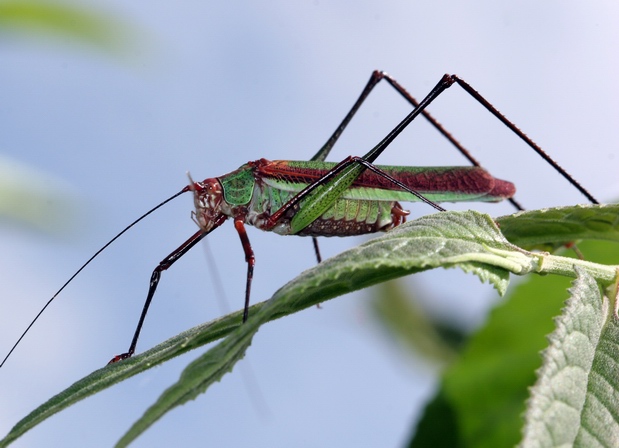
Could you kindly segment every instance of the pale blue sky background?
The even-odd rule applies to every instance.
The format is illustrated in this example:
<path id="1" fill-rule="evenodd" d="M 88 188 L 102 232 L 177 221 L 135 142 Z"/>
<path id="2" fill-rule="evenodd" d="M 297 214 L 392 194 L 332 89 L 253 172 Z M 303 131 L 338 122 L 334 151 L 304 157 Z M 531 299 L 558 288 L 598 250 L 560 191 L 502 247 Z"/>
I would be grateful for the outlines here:
<path id="1" fill-rule="evenodd" d="M 387 70 L 414 94 L 422 98 L 446 71 L 464 77 L 541 145 L 603 201 L 618 197 L 619 7 L 613 2 L 534 1 L 516 2 L 326 2 L 91 2 L 87 3 L 117 16 L 141 32 L 130 63 L 88 49 L 0 34 L 0 153 L 63 182 L 76 199 L 73 235 L 56 238 L 0 222 L 0 285 L 0 353 L 5 353 L 43 303 L 97 249 L 134 218 L 185 186 L 187 169 L 196 179 L 221 175 L 254 158 L 308 159 L 324 142 L 355 99 L 373 69 Z M 201 398 L 167 415 L 133 446 L 397 446 L 403 443 L 436 383 L 434 368 L 405 356 L 372 320 L 367 305 L 371 292 L 344 297 L 263 327 L 246 356 L 259 392 L 248 393 L 238 367 Z M 92 266 L 52 306 L 0 374 L 0 432 L 4 433 L 31 409 L 127 348 L 142 305 L 152 267 L 196 230 L 190 218 L 190 195 L 172 204 L 125 237 Z M 516 182 L 521 202 L 530 208 L 585 202 L 581 196 L 460 91 L 452 87 L 432 108 L 438 118 L 471 149 L 495 176 Z M 14 446 L 110 446 L 198 353 L 192 353 L 87 400 L 52 418 L 19 441 Z M 140 352 L 189 327 L 220 315 L 202 249 L 196 249 L 165 274 L 138 347 Z M 277 288 L 314 263 L 310 240 L 266 234 L 249 230 L 257 260 L 252 301 L 266 300 Z M 456 270 L 420 275 L 406 284 L 429 295 L 432 311 L 455 315 L 468 327 L 480 321 L 496 293 Z M 406 114 L 408 106 L 385 86 L 379 88 L 337 147 L 331 160 L 364 153 Z M 464 163 L 427 125 L 419 122 L 402 135 L 380 162 L 407 165 L 455 165 Z M 246 267 L 236 232 L 228 223 L 209 237 L 210 247 L 218 260 L 231 308 L 241 307 Z M 323 255 L 332 256 L 363 239 L 323 240 Z M 508 205 L 472 205 L 495 215 L 510 213 Z M 51 182 L 35 176 L 26 180 L 47 191 Z M 268 412 L 255 404 L 259 393 Z M 417 215 L 429 211 L 416 205 Z"/>

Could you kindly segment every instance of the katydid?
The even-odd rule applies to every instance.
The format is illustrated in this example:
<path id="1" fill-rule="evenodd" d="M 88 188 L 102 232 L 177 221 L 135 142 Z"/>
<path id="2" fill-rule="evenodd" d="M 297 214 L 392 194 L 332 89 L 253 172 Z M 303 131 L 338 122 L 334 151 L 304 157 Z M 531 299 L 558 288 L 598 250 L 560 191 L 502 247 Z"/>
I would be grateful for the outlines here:
<path id="1" fill-rule="evenodd" d="M 310 161 L 271 161 L 264 159 L 248 162 L 231 173 L 199 182 L 190 179 L 190 184 L 134 221 L 92 256 L 59 290 L 45 305 L 22 334 L 0 365 L 2 366 L 38 318 L 61 291 L 100 253 L 135 224 L 168 202 L 186 192 L 193 192 L 195 209 L 191 216 L 200 229 L 163 260 L 153 271 L 146 300 L 128 351 L 113 358 L 110 362 L 117 362 L 133 355 L 149 307 L 157 287 L 162 271 L 166 270 L 208 234 L 231 218 L 240 237 L 247 264 L 245 301 L 242 321 L 247 321 L 255 258 L 245 228 L 246 224 L 282 235 L 312 236 L 319 263 L 320 255 L 315 236 L 347 236 L 386 231 L 404 222 L 409 212 L 403 209 L 398 201 L 425 202 L 439 211 L 445 210 L 437 202 L 483 201 L 497 202 L 508 198 L 518 210 L 523 208 L 513 199 L 516 187 L 510 182 L 494 178 L 424 109 L 452 84 L 457 83 L 538 153 L 593 203 L 598 203 L 593 197 L 531 140 L 463 80 L 454 75 L 445 75 L 428 95 L 419 103 L 386 72 L 375 71 L 350 111 L 325 144 Z M 343 131 L 376 84 L 384 78 L 415 108 L 391 132 L 363 157 L 349 157 L 338 163 L 324 161 Z M 402 131 L 420 114 L 444 135 L 474 165 L 466 167 L 410 167 L 373 165 L 376 159 Z"/>

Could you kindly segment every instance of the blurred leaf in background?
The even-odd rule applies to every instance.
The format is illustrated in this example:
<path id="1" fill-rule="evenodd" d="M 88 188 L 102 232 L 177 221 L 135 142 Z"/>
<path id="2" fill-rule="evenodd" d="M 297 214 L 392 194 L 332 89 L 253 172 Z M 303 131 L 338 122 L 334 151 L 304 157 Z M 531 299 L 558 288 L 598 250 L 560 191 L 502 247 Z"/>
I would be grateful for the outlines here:
<path id="1" fill-rule="evenodd" d="M 133 36 L 129 27 L 110 15 L 99 11 L 92 11 L 83 7 L 67 3 L 43 1 L 18 1 L 6 0 L 0 2 L 0 38 L 9 34 L 30 38 L 41 38 L 46 40 L 50 37 L 72 43 L 86 44 L 95 49 L 116 55 L 120 55 L 126 52 L 128 43 L 132 41 Z"/>
<path id="2" fill-rule="evenodd" d="M 427 360 L 442 366 L 446 366 L 456 359 L 461 348 L 467 337 L 461 330 L 452 325 L 433 318 L 425 311 L 411 295 L 413 290 L 406 288 L 401 280 L 393 280 L 374 287 L 375 297 L 371 304 L 373 313 L 390 338 L 395 339 L 403 348 L 423 357 Z"/>
<path id="3" fill-rule="evenodd" d="M 74 221 L 75 201 L 75 194 L 69 185 L 45 172 L 40 171 L 0 155 L 0 218 L 27 224 L 32 228 L 37 230 L 55 234 L 64 233 L 71 229 L 71 225 Z"/>
<path id="4" fill-rule="evenodd" d="M 97 50 L 116 57 L 126 56 L 134 37 L 129 27 L 109 14 L 98 11 L 92 11 L 81 6 L 58 2 L 40 1 L 0 1 L 0 40 L 17 37 L 32 40 L 39 43 L 47 43 L 52 39 L 64 44 L 86 44 L 90 50 Z M 74 219 L 75 195 L 70 186 L 48 173 L 4 157 L 0 157 L 0 217 L 26 224 L 37 230 L 56 234 L 69 231 Z"/>

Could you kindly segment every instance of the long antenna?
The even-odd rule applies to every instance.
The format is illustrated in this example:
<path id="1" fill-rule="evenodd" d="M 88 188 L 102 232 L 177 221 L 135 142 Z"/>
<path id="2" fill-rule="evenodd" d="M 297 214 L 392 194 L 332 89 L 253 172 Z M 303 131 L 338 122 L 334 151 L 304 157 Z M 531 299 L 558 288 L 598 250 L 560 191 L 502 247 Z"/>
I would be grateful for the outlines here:
<path id="1" fill-rule="evenodd" d="M 132 227 L 155 211 L 182 194 L 190 190 L 190 187 L 185 187 L 180 191 L 148 211 L 134 221 L 126 227 L 103 246 L 82 265 L 60 288 L 47 302 L 23 332 L 19 338 L 12 347 L 0 364 L 0 369 L 2 367 L 31 328 L 51 303 L 72 281 L 72 280 L 102 252 Z"/>

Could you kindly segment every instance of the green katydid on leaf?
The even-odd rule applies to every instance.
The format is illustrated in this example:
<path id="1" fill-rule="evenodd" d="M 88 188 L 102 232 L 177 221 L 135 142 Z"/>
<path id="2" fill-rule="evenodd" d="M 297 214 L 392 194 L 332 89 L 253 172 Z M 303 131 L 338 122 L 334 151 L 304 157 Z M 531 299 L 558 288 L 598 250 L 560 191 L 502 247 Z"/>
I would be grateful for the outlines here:
<path id="1" fill-rule="evenodd" d="M 0 444 L 6 445 L 43 420 L 83 398 L 194 348 L 224 338 L 221 342 L 188 366 L 177 383 L 167 390 L 131 429 L 118 445 L 125 446 L 167 412 L 203 392 L 226 373 L 242 358 L 254 335 L 262 324 L 349 292 L 391 279 L 439 267 L 462 269 L 493 285 L 502 296 L 506 291 L 510 275 L 547 274 L 574 277 L 576 266 L 606 288 L 616 281 L 616 268 L 587 261 L 528 251 L 509 240 L 520 241 L 530 247 L 583 238 L 593 238 L 615 232 L 616 224 L 611 218 L 617 207 L 595 205 L 588 208 L 566 208 L 557 214 L 542 212 L 498 219 L 498 223 L 488 216 L 477 212 L 447 212 L 435 202 L 481 201 L 494 202 L 506 199 L 513 201 L 515 185 L 490 175 L 424 109 L 450 86 L 457 83 L 541 155 L 593 202 L 598 202 L 516 127 L 465 82 L 454 75 L 446 75 L 419 104 L 392 78 L 384 72 L 374 72 L 358 100 L 331 137 L 310 161 L 270 161 L 258 158 L 225 175 L 190 184 L 133 222 L 90 258 L 48 302 L 44 310 L 73 278 L 103 250 L 138 222 L 177 196 L 188 192 L 193 194 L 195 206 L 194 220 L 200 229 L 161 262 L 153 271 L 146 301 L 128 350 L 112 358 L 111 365 L 92 374 L 51 399 L 19 422 Z M 247 264 L 244 310 L 187 331 L 138 356 L 134 356 L 142 327 L 162 273 L 228 219 L 232 219 L 241 240 Z M 245 228 L 248 224 L 263 230 L 285 235 L 310 236 L 344 236 L 389 231 L 384 235 L 321 263 L 282 287 L 269 301 L 250 307 L 251 282 L 253 277 L 254 255 Z M 349 157 L 338 163 L 324 162 L 333 146 L 371 90 L 381 79 L 385 79 L 415 107 L 390 133 L 362 157 Z M 374 165 L 375 161 L 398 135 L 420 114 L 449 139 L 476 166 L 468 167 L 407 167 Z M 575 226 L 558 237 L 541 224 L 528 240 L 519 220 L 567 223 L 577 219 L 586 225 Z M 424 202 L 440 212 L 403 224 L 407 213 L 397 201 Z M 29 327 L 3 360 L 1 367 L 27 332 Z M 595 218 L 601 212 L 606 218 Z"/>

